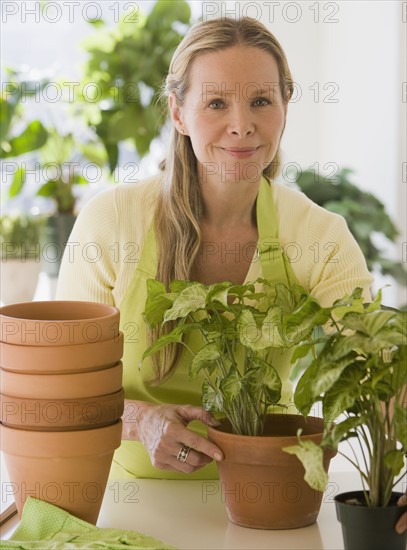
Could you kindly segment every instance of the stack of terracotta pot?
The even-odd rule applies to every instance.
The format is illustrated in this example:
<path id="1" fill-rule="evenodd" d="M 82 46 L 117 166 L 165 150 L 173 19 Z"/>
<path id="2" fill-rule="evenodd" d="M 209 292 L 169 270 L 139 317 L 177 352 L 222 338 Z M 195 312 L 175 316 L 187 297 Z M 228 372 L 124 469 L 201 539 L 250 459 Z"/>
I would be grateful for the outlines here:
<path id="1" fill-rule="evenodd" d="M 52 301 L 11 304 L 0 308 L 1 420 L 1 443 L 19 514 L 27 497 L 32 496 L 52 503 L 85 520 L 95 524 L 100 510 L 114 451 L 120 445 L 124 402 L 122 375 L 123 334 L 119 330 L 119 310 L 113 306 L 88 302 Z"/>

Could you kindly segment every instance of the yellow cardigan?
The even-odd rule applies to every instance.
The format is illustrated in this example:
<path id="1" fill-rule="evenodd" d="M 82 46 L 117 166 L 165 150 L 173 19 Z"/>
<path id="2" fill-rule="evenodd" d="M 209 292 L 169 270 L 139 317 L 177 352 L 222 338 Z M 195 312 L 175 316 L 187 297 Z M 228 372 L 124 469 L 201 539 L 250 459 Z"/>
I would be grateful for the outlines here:
<path id="1" fill-rule="evenodd" d="M 57 299 L 96 301 L 120 306 L 121 300 L 132 278 L 149 227 L 152 221 L 154 208 L 160 184 L 160 177 L 156 176 L 138 183 L 122 184 L 96 195 L 82 209 L 65 250 L 57 287 Z M 279 219 L 279 238 L 284 250 L 290 261 L 299 283 L 324 305 L 329 305 L 358 286 L 364 288 L 366 301 L 370 298 L 369 288 L 374 280 L 367 268 L 362 252 L 350 232 L 343 218 L 316 205 L 302 193 L 280 184 L 272 183 L 273 196 Z M 251 280 L 261 276 L 261 266 L 258 262 L 252 264 L 250 270 Z"/>

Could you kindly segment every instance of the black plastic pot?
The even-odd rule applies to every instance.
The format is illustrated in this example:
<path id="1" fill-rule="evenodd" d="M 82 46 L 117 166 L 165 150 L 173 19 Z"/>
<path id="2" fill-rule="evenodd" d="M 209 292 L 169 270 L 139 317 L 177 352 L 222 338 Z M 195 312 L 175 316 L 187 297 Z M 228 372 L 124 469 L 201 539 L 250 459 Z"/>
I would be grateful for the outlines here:
<path id="1" fill-rule="evenodd" d="M 370 508 L 365 505 L 365 500 L 363 491 L 356 491 L 339 494 L 335 497 L 335 501 L 337 517 L 342 526 L 342 530 L 345 550 L 405 550 L 407 539 L 407 531 L 400 535 L 395 530 L 395 525 L 402 514 L 407 511 L 407 505 L 399 507 L 395 504 L 402 493 L 394 492 L 389 506 L 380 508 Z M 362 504 L 353 504 L 348 502 L 354 500 Z"/>
<path id="2" fill-rule="evenodd" d="M 48 218 L 45 227 L 43 228 L 41 241 L 42 259 L 42 269 L 49 277 L 57 277 L 59 273 L 62 258 L 65 247 L 75 222 L 76 218 L 73 214 L 65 213 L 60 213 Z"/>

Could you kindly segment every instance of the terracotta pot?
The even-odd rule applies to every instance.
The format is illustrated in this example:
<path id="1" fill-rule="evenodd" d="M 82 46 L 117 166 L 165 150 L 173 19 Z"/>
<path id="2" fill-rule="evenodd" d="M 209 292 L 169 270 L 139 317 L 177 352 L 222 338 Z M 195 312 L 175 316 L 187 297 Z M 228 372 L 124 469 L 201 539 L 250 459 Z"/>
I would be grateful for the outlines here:
<path id="1" fill-rule="evenodd" d="M 0 342 L 0 360 L 2 369 L 14 372 L 37 374 L 67 373 L 97 370 L 115 365 L 123 356 L 123 333 L 120 332 L 119 336 L 109 340 L 84 344 L 60 346 L 22 346 Z"/>
<path id="2" fill-rule="evenodd" d="M 367 507 L 363 491 L 353 491 L 355 492 L 342 493 L 335 496 L 335 502 L 337 517 L 341 523 L 345 550 L 383 550 L 405 550 L 407 539 L 407 530 L 402 534 L 398 534 L 395 529 L 395 525 L 402 514 L 407 513 L 407 505 L 397 507 L 397 501 L 403 493 L 394 492 L 389 505 L 385 507 L 373 508 Z"/>
<path id="3" fill-rule="evenodd" d="M 108 340 L 119 335 L 119 310 L 114 306 L 93 302 L 69 301 L 38 301 L 13 304 L 0 307 L 0 340 L 9 344 L 33 346 L 37 345 L 44 346 L 60 346 L 74 344 L 83 344 Z"/>
<path id="4" fill-rule="evenodd" d="M 105 395 L 81 399 L 26 399 L 0 394 L 1 421 L 5 426 L 27 430 L 48 431 L 63 431 L 96 428 L 107 426 L 116 423 L 121 417 L 124 410 L 124 390 L 122 389 L 117 392 Z"/>
<path id="5" fill-rule="evenodd" d="M 90 398 L 116 392 L 120 390 L 122 386 L 122 363 L 118 362 L 115 366 L 108 368 L 90 372 L 63 374 L 32 374 L 16 373 L 1 369 L 0 392 L 6 395 L 16 397 L 27 399 L 67 399 Z"/>
<path id="6" fill-rule="evenodd" d="M 307 526 L 315 522 L 319 512 L 323 493 L 312 490 L 304 480 L 304 469 L 298 458 L 283 451 L 283 447 L 297 444 L 297 429 L 303 428 L 302 439 L 318 442 L 322 440 L 323 419 L 308 416 L 307 421 L 300 415 L 280 414 L 268 415 L 264 436 L 245 436 L 233 434 L 229 421 L 224 421 L 219 428 L 208 427 L 208 437 L 222 449 L 225 459 L 217 465 L 220 477 L 222 493 L 225 499 L 229 519 L 234 523 L 247 527 L 262 529 L 289 529 Z M 327 471 L 330 460 L 335 452 L 325 452 L 324 466 Z"/>
<path id="7" fill-rule="evenodd" d="M 120 445 L 122 428 L 121 420 L 113 425 L 96 429 L 61 432 L 28 431 L 0 426 L 0 431 L 5 461 L 10 480 L 15 490 L 14 496 L 20 517 L 24 502 L 29 495 L 63 508 L 75 516 L 91 523 L 96 524 L 108 477 L 114 451 Z"/>

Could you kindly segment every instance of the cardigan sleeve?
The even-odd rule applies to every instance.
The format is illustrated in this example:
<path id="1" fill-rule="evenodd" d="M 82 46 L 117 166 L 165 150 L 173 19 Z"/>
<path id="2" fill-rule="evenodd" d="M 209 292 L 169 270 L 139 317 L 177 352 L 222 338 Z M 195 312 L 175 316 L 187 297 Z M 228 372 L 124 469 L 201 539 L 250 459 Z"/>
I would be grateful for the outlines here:
<path id="1" fill-rule="evenodd" d="M 374 279 L 368 270 L 364 256 L 343 217 L 329 211 L 310 200 L 304 193 L 281 184 L 273 183 L 273 194 L 279 218 L 279 230 L 280 242 L 299 283 L 317 299 L 322 306 L 330 306 L 337 300 L 352 292 L 357 287 L 362 287 L 365 301 L 371 301 L 370 288 Z"/>
<path id="2" fill-rule="evenodd" d="M 114 189 L 100 193 L 91 199 L 82 209 L 77 219 L 64 252 L 57 287 L 56 298 L 62 300 L 74 300 L 95 301 L 115 305 L 115 301 L 113 293 L 117 274 L 117 264 L 115 256 L 115 242 L 117 242 L 117 218 L 114 197 Z"/>
<path id="3" fill-rule="evenodd" d="M 338 215 L 327 211 L 316 205 L 311 208 L 308 224 L 308 252 L 307 256 L 310 292 L 316 297 L 323 306 L 328 306 L 338 299 L 350 293 L 357 287 L 362 287 L 365 301 L 371 301 L 370 288 L 374 279 L 368 270 L 364 256 L 357 243 L 350 231 L 344 218 Z"/>

